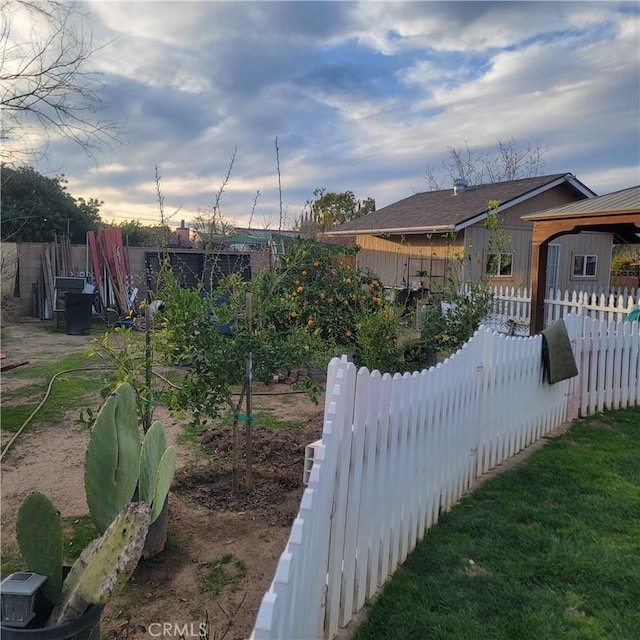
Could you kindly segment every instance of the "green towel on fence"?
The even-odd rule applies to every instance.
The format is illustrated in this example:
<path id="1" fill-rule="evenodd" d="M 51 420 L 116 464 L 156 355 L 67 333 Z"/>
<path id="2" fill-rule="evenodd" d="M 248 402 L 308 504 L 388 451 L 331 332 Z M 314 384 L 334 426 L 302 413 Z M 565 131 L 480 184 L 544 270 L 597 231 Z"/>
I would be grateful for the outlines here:
<path id="1" fill-rule="evenodd" d="M 561 381 L 578 375 L 578 370 L 573 352 L 565 324 L 562 319 L 552 324 L 542 331 L 542 353 L 544 366 L 547 379 L 550 385 Z"/>

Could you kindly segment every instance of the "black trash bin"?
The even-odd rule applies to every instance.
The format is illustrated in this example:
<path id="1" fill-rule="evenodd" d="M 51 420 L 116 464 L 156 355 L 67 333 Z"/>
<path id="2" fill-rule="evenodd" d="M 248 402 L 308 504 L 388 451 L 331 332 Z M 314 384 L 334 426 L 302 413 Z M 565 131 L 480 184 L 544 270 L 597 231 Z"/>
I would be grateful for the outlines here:
<path id="1" fill-rule="evenodd" d="M 65 311 L 66 335 L 88 335 L 91 329 L 92 309 L 94 294 L 85 294 L 81 293 L 67 292 L 65 295 Z"/>

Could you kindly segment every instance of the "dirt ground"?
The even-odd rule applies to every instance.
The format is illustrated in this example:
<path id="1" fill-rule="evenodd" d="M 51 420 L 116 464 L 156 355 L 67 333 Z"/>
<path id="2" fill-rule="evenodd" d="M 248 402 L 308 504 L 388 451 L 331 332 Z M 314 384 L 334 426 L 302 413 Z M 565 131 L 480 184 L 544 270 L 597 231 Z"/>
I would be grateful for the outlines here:
<path id="1" fill-rule="evenodd" d="M 158 633 L 161 625 L 170 624 L 169 636 L 178 636 L 177 627 L 186 637 L 198 635 L 199 624 L 207 620 L 209 640 L 248 638 L 261 600 L 272 579 L 278 559 L 285 546 L 301 497 L 305 445 L 320 437 L 322 422 L 322 397 L 316 406 L 303 394 L 292 394 L 289 385 L 275 384 L 261 390 L 270 395 L 255 396 L 253 405 L 271 408 L 276 419 L 293 422 L 293 426 L 277 430 L 265 428 L 258 423 L 254 429 L 254 491 L 234 496 L 231 491 L 231 429 L 221 427 L 204 432 L 200 442 L 178 443 L 186 422 L 174 419 L 161 407 L 153 416 L 164 423 L 168 439 L 178 451 L 178 468 L 169 499 L 169 536 L 165 552 L 141 563 L 123 592 L 107 605 L 102 619 L 102 636 L 112 638 L 147 638 Z M 57 424 L 40 423 L 20 436 L 2 461 L 1 516 L 3 553 L 15 545 L 14 529 L 16 513 L 24 496 L 31 490 L 47 492 L 63 516 L 80 516 L 88 513 L 83 484 L 83 464 L 88 435 L 87 428 L 74 423 L 80 411 L 72 410 Z M 38 364 L 91 348 L 92 336 L 70 336 L 54 331 L 47 321 L 3 326 L 2 365 L 27 361 L 19 370 L 37 372 Z M 29 378 L 12 376 L 12 370 L 1 373 L 0 389 L 6 391 L 30 384 Z M 3 430 L 1 437 L 3 445 L 13 436 Z M 97 409 L 100 401 L 96 393 L 93 406 Z"/>

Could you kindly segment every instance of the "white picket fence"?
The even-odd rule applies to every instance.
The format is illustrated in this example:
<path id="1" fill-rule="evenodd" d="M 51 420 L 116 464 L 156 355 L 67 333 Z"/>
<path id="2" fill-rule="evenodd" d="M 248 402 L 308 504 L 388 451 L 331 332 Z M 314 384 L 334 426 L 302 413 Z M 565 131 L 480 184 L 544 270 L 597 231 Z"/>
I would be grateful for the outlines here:
<path id="1" fill-rule="evenodd" d="M 392 375 L 357 368 L 345 360 L 334 359 L 329 366 L 322 441 L 317 449 L 299 512 L 269 590 L 264 595 L 251 638 L 281 640 L 331 639 L 364 606 L 444 511 L 450 510 L 476 477 L 499 464 L 567 420 L 599 410 L 640 404 L 640 328 L 637 322 L 606 322 L 573 314 L 565 320 L 580 371 L 578 377 L 550 386 L 544 379 L 541 361 L 542 335 L 524 338 L 503 336 L 483 327 L 454 356 L 427 371 Z"/>
<path id="2" fill-rule="evenodd" d="M 597 320 L 616 321 L 623 321 L 636 305 L 640 304 L 640 292 L 633 290 L 629 292 L 619 293 L 600 294 L 574 291 L 570 296 L 566 290 L 562 297 L 558 289 L 554 297 L 545 300 L 545 324 L 550 324 L 573 313 L 580 315 L 586 315 Z"/>
<path id="3" fill-rule="evenodd" d="M 576 378 L 570 379 L 569 410 L 568 417 L 572 419 L 579 416 L 588 416 L 598 411 L 623 408 L 640 404 L 640 332 L 637 321 L 632 322 L 608 321 L 570 314 L 564 321 L 571 339 L 579 374 Z"/>
<path id="4" fill-rule="evenodd" d="M 623 321 L 635 305 L 640 305 L 640 289 L 618 289 L 606 292 L 576 291 L 563 293 L 558 289 L 544 300 L 544 325 L 546 326 L 573 313 L 607 321 Z M 526 321 L 530 319 L 531 301 L 530 292 L 525 288 L 521 290 L 507 287 L 491 287 L 490 291 L 493 299 L 491 314 L 482 322 L 487 326 L 506 334 L 513 326 L 513 335 L 528 335 L 529 331 Z"/>

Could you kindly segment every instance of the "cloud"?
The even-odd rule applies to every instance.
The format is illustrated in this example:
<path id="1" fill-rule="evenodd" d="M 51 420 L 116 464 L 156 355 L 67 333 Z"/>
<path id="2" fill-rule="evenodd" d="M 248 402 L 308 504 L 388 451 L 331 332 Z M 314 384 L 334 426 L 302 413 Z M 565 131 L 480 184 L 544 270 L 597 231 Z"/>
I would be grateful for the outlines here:
<path id="1" fill-rule="evenodd" d="M 620 175 L 631 180 L 638 165 L 640 73 L 638 11 L 637 3 L 584 2 L 87 2 L 95 44 L 107 44 L 90 60 L 104 85 L 101 95 L 108 107 L 101 117 L 128 121 L 124 145 L 103 149 L 92 162 L 65 141 L 53 141 L 45 166 L 65 169 L 73 195 L 105 200 L 104 215 L 156 216 L 154 172 L 158 165 L 167 206 L 186 219 L 211 205 L 237 149 L 233 170 L 223 199 L 224 211 L 240 223 L 247 221 L 256 192 L 260 192 L 255 220 L 279 218 L 280 199 L 275 141 L 278 137 L 282 194 L 288 220 L 296 218 L 317 186 L 334 191 L 353 190 L 358 198 L 375 197 L 379 208 L 426 187 L 425 165 L 442 163 L 448 146 L 477 145 L 481 151 L 493 148 L 497 139 L 538 140 L 549 147 L 547 170 L 574 172 L 590 186 L 587 176 L 602 190 L 620 183 Z"/>

